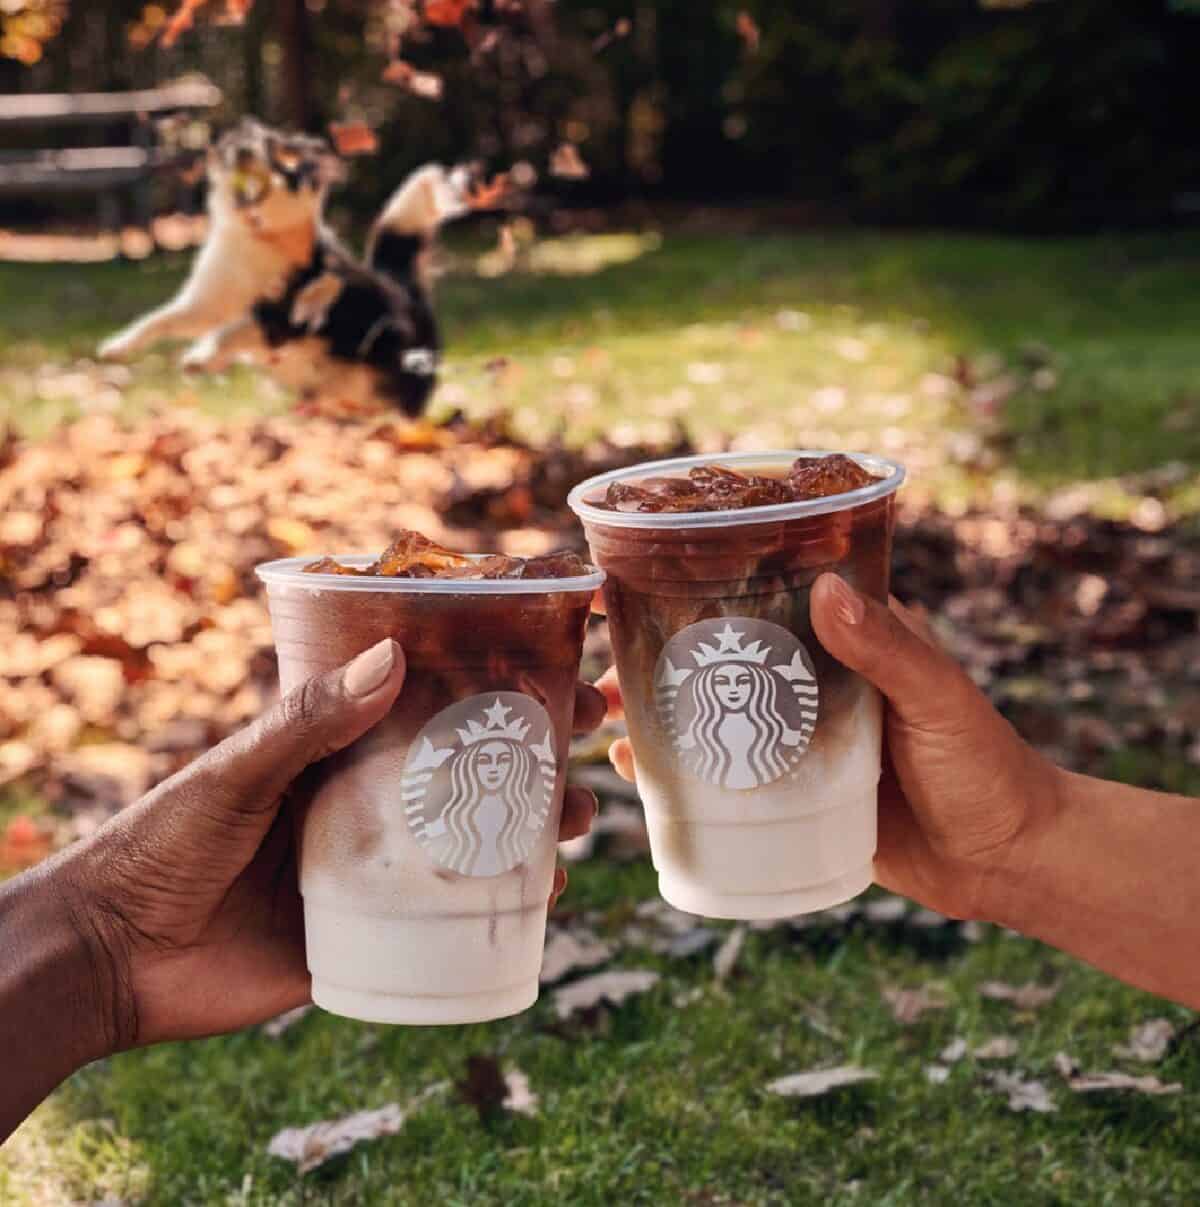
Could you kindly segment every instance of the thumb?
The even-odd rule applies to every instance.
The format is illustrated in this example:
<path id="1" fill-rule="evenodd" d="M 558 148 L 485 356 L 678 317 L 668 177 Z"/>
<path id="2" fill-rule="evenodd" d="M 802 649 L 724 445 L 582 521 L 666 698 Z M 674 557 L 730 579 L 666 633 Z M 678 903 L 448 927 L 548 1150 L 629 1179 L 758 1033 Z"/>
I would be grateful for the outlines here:
<path id="1" fill-rule="evenodd" d="M 268 822 L 282 793 L 306 767 L 350 745 L 378 722 L 392 706 L 404 681 L 406 665 L 402 649 L 395 640 L 386 639 L 369 648 L 345 666 L 310 679 L 282 698 L 275 706 L 192 765 L 200 782 L 194 786 L 202 790 L 206 781 L 212 790 L 208 799 L 224 803 L 224 811 L 246 815 L 262 814 Z"/>
<path id="2" fill-rule="evenodd" d="M 897 611 L 861 594 L 839 576 L 825 572 L 814 585 L 810 602 L 812 626 L 823 646 L 832 656 L 876 686 L 889 702 L 894 712 L 905 722 L 918 728 L 960 719 L 967 701 L 961 696 L 968 691 L 974 694 L 973 685 L 953 660 L 907 624 Z"/>

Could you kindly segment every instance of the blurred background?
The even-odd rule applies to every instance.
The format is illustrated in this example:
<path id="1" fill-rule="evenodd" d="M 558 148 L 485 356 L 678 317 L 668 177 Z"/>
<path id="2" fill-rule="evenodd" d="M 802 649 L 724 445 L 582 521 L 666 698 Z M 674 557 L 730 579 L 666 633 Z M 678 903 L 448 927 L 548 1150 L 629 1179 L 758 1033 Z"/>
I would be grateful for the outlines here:
<path id="1" fill-rule="evenodd" d="M 166 0 L 152 4 L 0 0 L 0 875 L 13 875 L 82 835 L 258 712 L 276 691 L 270 630 L 252 566 L 270 557 L 382 546 L 405 525 L 460 548 L 532 553 L 581 542 L 564 497 L 585 475 L 664 453 L 764 447 L 878 450 L 909 465 L 895 555 L 895 592 L 928 608 L 939 637 L 1027 738 L 1069 767 L 1200 795 L 1200 292 L 1200 152 L 1194 136 L 1200 4 L 1029 0 L 583 3 L 578 0 Z M 1200 1189 L 1191 1127 L 1200 1080 L 1200 1034 L 1193 1013 L 1127 989 L 1067 958 L 992 925 L 956 922 L 880 892 L 813 918 L 737 928 L 680 915 L 658 902 L 636 795 L 606 768 L 614 726 L 574 751 L 575 771 L 602 799 L 596 835 L 563 851 L 572 879 L 552 927 L 542 1003 L 516 1020 L 444 1031 L 381 1028 L 307 1011 L 233 1037 L 115 1057 L 76 1076 L 0 1151 L 0 1201 L 19 1203 L 928 1203 L 1194 1202 Z M 326 216 L 353 247 L 392 188 L 421 163 L 476 158 L 520 184 L 519 198 L 444 232 L 436 294 L 447 354 L 428 424 L 313 405 L 250 366 L 196 378 L 165 345 L 124 366 L 97 359 L 98 341 L 173 294 L 205 234 L 203 153 L 213 137 L 244 114 L 330 136 L 348 161 Z M 279 1156 L 278 1132 L 393 1105 L 412 1112 L 352 1121 L 347 1152 L 318 1137 L 301 1163 Z M 590 999 L 586 978 L 618 970 L 652 973 L 624 1000 Z M 771 1090 L 781 1077 L 834 1068 L 853 1072 L 801 1099 Z M 598 620 L 588 636 L 586 674 L 608 665 L 607 634 Z M 1079 1092 L 1069 1072 L 1112 1073 L 1104 1091 Z"/>

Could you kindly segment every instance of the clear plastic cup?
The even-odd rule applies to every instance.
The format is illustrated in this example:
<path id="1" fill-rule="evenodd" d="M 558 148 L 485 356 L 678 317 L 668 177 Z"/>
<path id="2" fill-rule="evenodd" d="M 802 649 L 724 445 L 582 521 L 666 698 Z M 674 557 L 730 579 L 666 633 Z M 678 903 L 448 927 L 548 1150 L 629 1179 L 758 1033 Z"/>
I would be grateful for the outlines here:
<path id="1" fill-rule="evenodd" d="M 473 1023 L 515 1014 L 536 1002 L 577 680 L 587 616 L 604 574 L 545 580 L 404 579 L 304 573 L 305 557 L 266 563 L 256 571 L 266 585 L 283 691 L 344 663 L 387 636 L 399 641 L 407 659 L 407 675 L 399 698 L 387 717 L 351 747 L 323 762 L 299 788 L 300 882 L 313 1001 L 331 1012 L 369 1021 L 412 1024 Z M 347 555 L 337 560 L 361 568 L 374 559 Z"/>
<path id="2" fill-rule="evenodd" d="M 863 892 L 873 879 L 883 709 L 876 689 L 832 658 L 818 642 L 809 622 L 809 590 L 820 573 L 833 569 L 870 597 L 887 600 L 895 494 L 904 477 L 903 466 L 873 455 L 847 453 L 878 478 L 860 489 L 829 497 L 742 510 L 683 513 L 616 512 L 595 506 L 612 482 L 685 475 L 692 467 L 713 464 L 750 473 L 785 474 L 795 459 L 822 453 L 801 450 L 691 457 L 648 463 L 595 477 L 575 488 L 568 502 L 584 523 L 593 559 L 608 574 L 604 595 L 660 892 L 676 908 L 711 917 L 741 919 L 778 918 L 826 908 Z"/>

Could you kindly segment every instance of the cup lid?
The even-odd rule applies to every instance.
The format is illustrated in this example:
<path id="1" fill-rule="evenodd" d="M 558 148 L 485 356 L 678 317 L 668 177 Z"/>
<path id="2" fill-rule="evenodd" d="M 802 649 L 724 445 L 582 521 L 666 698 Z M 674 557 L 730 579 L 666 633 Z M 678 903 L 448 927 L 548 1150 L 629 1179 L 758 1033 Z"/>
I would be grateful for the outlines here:
<path id="1" fill-rule="evenodd" d="M 789 467 L 797 458 L 825 456 L 840 450 L 803 449 L 699 455 L 648 462 L 594 476 L 573 489 L 568 498 L 569 507 L 586 523 L 616 527 L 667 529 L 718 527 L 783 521 L 841 511 L 883 498 L 897 491 L 907 475 L 902 464 L 879 455 L 856 452 L 842 452 L 876 477 L 875 481 L 857 489 L 829 496 L 750 508 L 695 512 L 621 512 L 598 507 L 588 499 L 604 492 L 614 482 L 684 473 L 695 467 L 710 465 L 738 469 Z"/>
<path id="2" fill-rule="evenodd" d="M 313 563 L 310 556 L 281 559 L 258 565 L 254 572 L 267 586 L 283 586 L 325 591 L 346 591 L 442 595 L 516 595 L 594 592 L 602 586 L 606 577 L 604 571 L 590 566 L 587 575 L 559 578 L 521 579 L 499 579 L 401 578 L 385 576 L 358 576 L 306 572 L 304 567 Z M 378 559 L 374 555 L 366 554 L 332 555 L 339 563 L 354 568 L 365 568 Z M 486 555 L 468 555 L 474 560 L 480 560 Z"/>

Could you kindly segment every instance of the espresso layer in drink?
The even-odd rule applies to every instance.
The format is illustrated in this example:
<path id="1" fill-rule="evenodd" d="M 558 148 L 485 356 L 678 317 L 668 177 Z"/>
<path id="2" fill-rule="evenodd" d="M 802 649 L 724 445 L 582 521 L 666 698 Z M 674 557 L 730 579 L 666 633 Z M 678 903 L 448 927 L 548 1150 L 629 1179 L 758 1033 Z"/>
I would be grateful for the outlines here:
<path id="1" fill-rule="evenodd" d="M 497 554 L 468 555 L 451 550 L 412 530 L 402 530 L 377 561 L 361 568 L 347 566 L 330 557 L 323 558 L 305 567 L 305 572 L 347 576 L 416 579 L 432 578 L 468 581 L 477 580 L 548 580 L 585 576 L 590 570 L 578 555 L 569 551 L 555 552 L 532 558 L 526 558 Z"/>
<path id="2" fill-rule="evenodd" d="M 686 474 L 650 476 L 611 482 L 603 496 L 589 502 L 601 509 L 629 513 L 690 513 L 749 509 L 834 496 L 866 487 L 877 479 L 854 459 L 838 453 L 815 457 L 798 457 L 786 471 L 764 466 L 757 472 L 743 472 L 716 464 L 691 467 Z"/>

